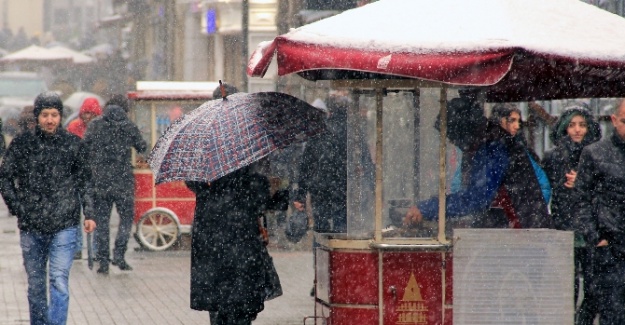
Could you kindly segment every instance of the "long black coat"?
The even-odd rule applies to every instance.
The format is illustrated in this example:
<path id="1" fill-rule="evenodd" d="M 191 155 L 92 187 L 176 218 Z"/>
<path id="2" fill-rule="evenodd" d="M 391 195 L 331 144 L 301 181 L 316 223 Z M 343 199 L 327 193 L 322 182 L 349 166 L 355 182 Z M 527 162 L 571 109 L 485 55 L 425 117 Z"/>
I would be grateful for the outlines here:
<path id="1" fill-rule="evenodd" d="M 67 228 L 80 225 L 81 200 L 84 205 L 84 212 L 87 219 L 91 219 L 93 215 L 93 208 L 88 184 L 90 180 L 90 171 L 86 167 L 79 151 L 80 138 L 62 129 L 51 135 L 46 134 L 36 127 L 34 131 L 22 133 L 13 139 L 7 151 L 0 169 L 0 191 L 11 214 L 17 216 L 19 230 L 48 234 L 52 234 Z"/>
<path id="2" fill-rule="evenodd" d="M 606 239 L 614 252 L 625 258 L 625 141 L 619 138 L 615 133 L 611 137 L 592 144 L 583 149 L 579 163 L 574 192 L 577 203 L 576 216 L 579 221 L 577 228 L 584 236 L 586 242 L 593 246 L 599 243 L 601 239 Z"/>
<path id="3" fill-rule="evenodd" d="M 269 195 L 269 183 L 266 177 L 251 173 L 247 167 L 208 184 L 195 182 L 187 182 L 187 186 L 196 193 L 196 207 L 192 231 L 191 266 L 191 308 L 196 310 L 225 311 L 229 313 L 250 315 L 253 317 L 264 308 L 264 274 L 261 253 L 262 243 L 260 236 L 258 220 L 265 210 Z"/>
<path id="4" fill-rule="evenodd" d="M 83 143 L 86 159 L 93 174 L 93 183 L 95 195 L 101 195 L 127 193 L 121 195 L 133 195 L 134 187 L 134 177 L 132 172 L 131 155 L 131 147 L 135 148 L 139 154 L 146 151 L 147 146 L 137 126 L 129 120 L 126 113 L 120 106 L 110 105 L 105 108 L 103 115 L 90 123 L 84 136 Z"/>

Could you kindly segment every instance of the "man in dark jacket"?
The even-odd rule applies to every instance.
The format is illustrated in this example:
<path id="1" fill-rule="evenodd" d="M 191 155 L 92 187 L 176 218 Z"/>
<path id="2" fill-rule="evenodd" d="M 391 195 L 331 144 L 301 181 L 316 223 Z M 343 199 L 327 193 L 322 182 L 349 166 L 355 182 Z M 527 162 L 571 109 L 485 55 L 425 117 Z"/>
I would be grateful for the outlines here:
<path id="1" fill-rule="evenodd" d="M 17 216 L 23 259 L 28 278 L 28 295 L 31 324 L 66 324 L 69 298 L 68 280 L 76 245 L 76 235 L 80 230 L 81 202 L 85 213 L 84 230 L 91 233 L 95 228 L 95 223 L 92 219 L 93 209 L 88 191 L 89 187 L 90 173 L 86 167 L 79 152 L 79 138 L 59 127 L 63 110 L 62 100 L 53 92 L 39 94 L 34 103 L 34 115 L 38 121 L 33 131 L 25 131 L 14 138 L 8 149 L 0 170 L 0 191 L 11 214 Z M 49 264 L 49 276 L 47 269 Z"/>
<path id="2" fill-rule="evenodd" d="M 625 188 L 625 102 L 621 101 L 611 118 L 614 129 L 613 135 L 584 148 L 581 155 L 575 182 L 575 190 L 574 194 L 577 202 L 576 218 L 579 223 L 577 227 L 579 232 L 583 234 L 587 245 L 594 247 L 593 256 L 593 278 L 588 280 L 592 281 L 593 297 L 598 300 L 600 319 L 600 324 L 625 324 L 625 255 Z"/>
<path id="3" fill-rule="evenodd" d="M 126 262 L 125 257 L 134 215 L 134 179 L 131 162 L 131 147 L 135 148 L 138 153 L 145 153 L 147 146 L 137 126 L 127 118 L 128 103 L 122 98 L 114 96 L 106 105 L 102 116 L 92 121 L 87 130 L 83 142 L 87 162 L 93 175 L 95 213 L 95 219 L 101 226 L 96 233 L 96 257 L 100 264 L 98 273 L 108 274 L 110 258 L 110 234 L 109 224 L 112 207 L 114 203 L 120 216 L 120 221 L 113 251 L 112 264 L 117 266 L 122 270 L 132 270 L 131 266 Z"/>
<path id="4" fill-rule="evenodd" d="M 306 194 L 310 192 L 315 232 L 324 233 L 342 233 L 347 231 L 347 209 L 346 205 L 347 187 L 347 118 L 348 100 L 347 96 L 339 96 L 335 95 L 328 98 L 327 103 L 329 114 L 326 124 L 327 128 L 326 132 L 311 139 L 306 143 L 299 167 L 298 189 L 294 197 L 294 204 L 297 210 L 304 210 L 303 204 L 306 200 Z"/>

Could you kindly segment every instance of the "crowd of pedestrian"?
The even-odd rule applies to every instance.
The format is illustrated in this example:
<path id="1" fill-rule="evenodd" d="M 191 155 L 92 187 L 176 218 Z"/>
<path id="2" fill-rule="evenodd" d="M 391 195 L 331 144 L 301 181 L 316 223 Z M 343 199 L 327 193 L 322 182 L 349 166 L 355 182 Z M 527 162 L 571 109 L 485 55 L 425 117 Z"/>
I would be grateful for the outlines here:
<path id="1" fill-rule="evenodd" d="M 598 314 L 601 324 L 625 324 L 625 231 L 621 225 L 625 219 L 625 101 L 620 101 L 611 116 L 613 135 L 602 139 L 601 128 L 588 108 L 578 105 L 566 108 L 552 127 L 550 138 L 556 147 L 544 153 L 543 160 L 525 143 L 521 111 L 513 104 L 495 104 L 488 118 L 474 119 L 476 134 L 449 139 L 463 150 L 462 179 L 459 189 L 447 195 L 446 215 L 451 218 L 470 216 L 474 228 L 550 228 L 574 232 L 576 324 L 591 325 Z M 98 273 L 108 275 L 110 263 L 125 271 L 133 270 L 125 258 L 134 215 L 134 180 L 131 161 L 131 147 L 141 156 L 148 148 L 137 127 L 128 117 L 129 104 L 124 95 L 114 95 L 102 108 L 95 98 L 86 98 L 76 120 L 62 128 L 63 104 L 56 92 L 46 92 L 39 95 L 32 106 L 25 107 L 19 119 L 19 132 L 6 150 L 0 169 L 0 192 L 11 214 L 17 216 L 24 266 L 28 276 L 28 294 L 31 324 L 65 324 L 69 302 L 68 279 L 75 253 L 81 250 L 83 232 L 95 232 L 96 259 L 99 263 Z M 209 311 L 212 324 L 250 324 L 269 298 L 268 288 L 279 292 L 279 279 L 272 287 L 267 282 L 267 265 L 272 266 L 265 247 L 268 241 L 266 215 L 271 210 L 286 210 L 288 201 L 294 211 L 312 210 L 313 231 L 325 233 L 343 233 L 347 231 L 347 112 L 350 102 L 347 94 L 335 92 L 323 102 L 328 115 L 326 132 L 309 140 L 303 147 L 295 179 L 291 180 L 292 198 L 272 190 L 267 158 L 209 183 L 185 182 L 196 195 L 196 209 L 193 223 L 191 257 L 191 308 Z M 409 227 L 438 218 L 438 196 L 414 203 L 404 218 L 404 226 Z M 111 257 L 109 222 L 113 204 L 119 213 L 120 222 Z M 373 173 L 373 163 L 366 152 L 368 172 Z"/>

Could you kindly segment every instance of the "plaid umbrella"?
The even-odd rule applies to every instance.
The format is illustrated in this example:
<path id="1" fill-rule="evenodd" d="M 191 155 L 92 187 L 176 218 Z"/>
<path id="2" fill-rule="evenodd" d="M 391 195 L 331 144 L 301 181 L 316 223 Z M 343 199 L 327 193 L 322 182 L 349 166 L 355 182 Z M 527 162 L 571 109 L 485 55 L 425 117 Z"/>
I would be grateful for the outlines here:
<path id="1" fill-rule="evenodd" d="M 210 182 L 261 159 L 276 150 L 305 140 L 309 137 L 323 131 L 325 127 L 324 112 L 292 96 L 276 92 L 236 93 L 226 98 L 209 101 L 174 122 L 158 140 L 149 157 L 149 163 L 155 175 L 155 183 L 160 183 L 181 180 Z"/>

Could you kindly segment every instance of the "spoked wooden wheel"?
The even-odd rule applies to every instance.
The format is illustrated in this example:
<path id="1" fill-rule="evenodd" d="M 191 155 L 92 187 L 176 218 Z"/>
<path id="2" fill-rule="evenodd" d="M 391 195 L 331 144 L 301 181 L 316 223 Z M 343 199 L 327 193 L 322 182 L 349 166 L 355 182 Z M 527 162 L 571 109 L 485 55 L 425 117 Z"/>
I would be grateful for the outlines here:
<path id="1" fill-rule="evenodd" d="M 150 250 L 157 251 L 165 250 L 172 246 L 180 237 L 180 226 L 177 218 L 172 212 L 158 209 L 149 211 L 142 216 L 137 224 L 136 238 L 140 245 Z"/>

